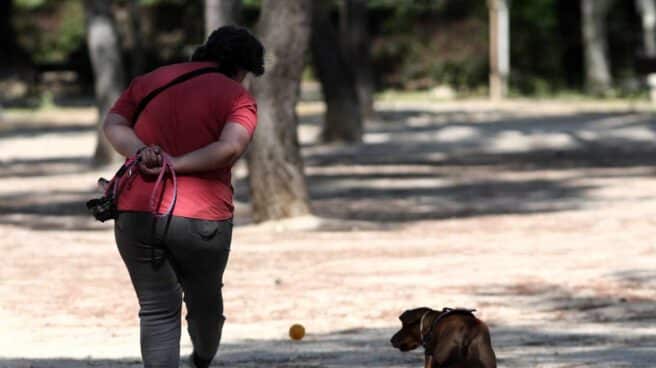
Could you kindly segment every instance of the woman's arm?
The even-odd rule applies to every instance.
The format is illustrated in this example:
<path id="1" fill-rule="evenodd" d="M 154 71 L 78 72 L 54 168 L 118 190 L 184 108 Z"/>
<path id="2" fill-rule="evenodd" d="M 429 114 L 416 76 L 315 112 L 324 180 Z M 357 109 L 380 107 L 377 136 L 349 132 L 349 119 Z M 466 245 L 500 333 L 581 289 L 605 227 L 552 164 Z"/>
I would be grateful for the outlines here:
<path id="1" fill-rule="evenodd" d="M 160 148 L 157 146 L 146 147 L 144 143 L 138 138 L 127 120 L 121 115 L 114 113 L 108 113 L 103 123 L 103 130 L 108 140 L 117 152 L 126 157 L 131 157 L 139 154 L 139 168 L 141 172 L 147 175 L 158 175 L 161 164 Z"/>
<path id="2" fill-rule="evenodd" d="M 121 115 L 109 112 L 107 115 L 103 123 L 103 131 L 108 140 L 117 152 L 126 157 L 130 157 L 136 154 L 138 150 L 146 146 L 136 135 L 128 120 Z"/>
<path id="3" fill-rule="evenodd" d="M 172 158 L 173 166 L 175 171 L 180 174 L 198 172 L 209 171 L 229 166 L 233 164 L 246 150 L 251 138 L 246 128 L 239 123 L 228 122 L 223 129 L 219 140 L 204 147 L 181 156 Z"/>

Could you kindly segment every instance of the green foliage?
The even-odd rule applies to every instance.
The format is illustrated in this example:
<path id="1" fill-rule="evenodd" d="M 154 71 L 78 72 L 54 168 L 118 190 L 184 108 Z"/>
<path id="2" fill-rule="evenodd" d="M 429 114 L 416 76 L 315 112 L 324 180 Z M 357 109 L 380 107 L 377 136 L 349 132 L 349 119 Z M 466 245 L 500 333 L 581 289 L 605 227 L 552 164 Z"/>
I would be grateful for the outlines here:
<path id="1" fill-rule="evenodd" d="M 142 6 L 153 6 L 165 4 L 180 5 L 184 5 L 189 1 L 185 0 L 138 0 L 138 4 Z M 130 0 L 122 0 L 126 2 Z"/>
<path id="2" fill-rule="evenodd" d="M 488 85 L 488 12 L 485 0 L 368 0 L 372 40 L 372 55 L 378 86 L 382 88 L 428 89 L 441 84 L 447 84 L 466 94 Z M 563 90 L 581 90 L 583 77 L 583 65 L 579 1 L 566 0 L 511 1 L 511 91 L 518 94 L 539 96 L 556 95 Z M 63 62 L 84 44 L 84 14 L 82 0 L 13 0 L 15 5 L 12 17 L 18 44 L 29 53 L 37 64 Z M 148 41 L 144 48 L 149 69 L 170 62 L 185 60 L 192 46 L 203 41 L 204 30 L 202 24 L 203 1 L 199 0 L 136 0 L 141 7 L 144 38 Z M 615 1 L 607 19 L 609 47 L 613 75 L 616 81 L 616 94 L 633 96 L 644 92 L 634 69 L 635 59 L 641 48 L 641 28 L 633 1 Z M 262 0 L 243 0 L 244 23 L 251 27 L 257 20 Z M 117 9 L 125 11 L 130 0 L 114 0 Z M 125 30 L 127 26 L 118 22 L 119 28 Z M 343 0 L 312 0 L 337 2 Z M 335 6 L 334 15 L 339 13 Z"/>
<path id="3" fill-rule="evenodd" d="M 449 1 L 415 2 L 394 2 L 397 6 L 387 9 L 387 13 L 372 10 L 372 14 L 382 18 L 382 26 L 373 47 L 373 59 L 379 72 L 383 77 L 382 86 L 409 89 L 428 89 L 444 83 L 466 93 L 487 82 L 487 26 L 485 22 L 485 5 L 473 0 L 450 0 Z M 379 0 L 370 2 L 370 6 L 390 6 L 392 2 Z"/>
<path id="4" fill-rule="evenodd" d="M 32 55 L 32 59 L 38 63 L 63 62 L 71 52 L 80 46 L 84 38 L 84 12 L 81 1 L 75 0 L 47 1 L 22 0 L 23 4 L 17 9 L 17 13 L 13 20 L 18 36 L 19 43 Z"/>
<path id="5" fill-rule="evenodd" d="M 47 1 L 48 0 L 14 0 L 15 4 L 18 9 L 33 9 L 41 7 L 45 5 Z"/>
<path id="6" fill-rule="evenodd" d="M 511 19 L 511 54 L 512 76 L 511 83 L 513 87 L 524 93 L 543 95 L 565 84 L 562 71 L 562 58 L 563 50 L 557 10 L 557 0 L 534 0 L 530 2 L 514 1 L 510 9 Z"/>
<path id="7" fill-rule="evenodd" d="M 39 99 L 38 105 L 38 109 L 49 109 L 55 107 L 55 104 L 54 99 L 55 101 L 54 95 L 52 91 L 47 90 L 42 92 Z"/>
<path id="8" fill-rule="evenodd" d="M 443 7 L 446 1 L 425 0 L 368 0 L 368 7 L 372 9 L 381 8 L 392 8 L 397 9 L 402 12 L 407 12 L 416 11 L 421 12 L 429 10 L 434 10 Z"/>
<path id="9" fill-rule="evenodd" d="M 262 0 L 243 0 L 243 2 L 242 3 L 244 8 L 259 8 L 261 5 Z"/>

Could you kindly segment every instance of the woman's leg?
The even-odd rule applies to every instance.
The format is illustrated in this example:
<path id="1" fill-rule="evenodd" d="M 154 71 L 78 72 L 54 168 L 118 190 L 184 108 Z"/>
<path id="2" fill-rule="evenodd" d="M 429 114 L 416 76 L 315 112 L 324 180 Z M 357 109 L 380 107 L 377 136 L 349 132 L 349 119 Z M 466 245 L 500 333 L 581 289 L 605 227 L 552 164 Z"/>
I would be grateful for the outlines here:
<path id="1" fill-rule="evenodd" d="M 139 315 L 140 319 L 141 349 L 143 361 L 146 368 L 178 368 L 179 364 L 180 332 L 181 326 L 181 290 L 177 277 L 171 264 L 164 256 L 164 250 L 157 246 L 159 242 L 155 235 L 152 216 L 146 213 L 132 213 L 126 212 L 119 215 L 115 225 L 115 235 L 119 251 L 128 270 L 139 301 L 140 307 Z M 155 266 L 152 260 L 153 255 L 160 263 Z"/>
<path id="2" fill-rule="evenodd" d="M 167 236 L 166 241 L 173 259 L 184 291 L 184 300 L 187 307 L 187 314 L 188 330 L 193 344 L 196 363 L 200 368 L 208 366 L 218 350 L 224 320 L 222 295 L 221 291 L 223 274 L 228 260 L 232 233 L 232 221 L 210 221 L 181 218 L 177 217 L 172 220 Z"/>

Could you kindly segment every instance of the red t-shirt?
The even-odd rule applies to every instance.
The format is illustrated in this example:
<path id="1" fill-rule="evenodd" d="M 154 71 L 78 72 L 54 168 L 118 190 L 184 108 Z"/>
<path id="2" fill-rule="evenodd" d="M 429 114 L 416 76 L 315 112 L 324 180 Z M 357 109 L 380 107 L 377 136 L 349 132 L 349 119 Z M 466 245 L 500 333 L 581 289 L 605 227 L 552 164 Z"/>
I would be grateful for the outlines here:
<path id="1" fill-rule="evenodd" d="M 224 125 L 228 122 L 238 123 L 245 127 L 252 136 L 256 126 L 256 104 L 253 98 L 241 84 L 219 73 L 211 73 L 198 76 L 168 88 L 156 96 L 141 113 L 135 127 L 135 134 L 147 145 L 156 144 L 172 156 L 179 156 L 206 146 L 218 140 Z M 231 177 L 231 167 L 211 171 L 177 176 L 177 198 L 173 212 L 174 216 L 211 220 L 224 220 L 232 217 L 233 211 Z M 134 79 L 116 102 L 110 111 L 125 117 L 130 122 L 140 100 L 153 90 L 190 71 L 216 65 L 210 62 L 189 62 L 166 66 Z M 119 192 L 118 209 L 122 211 L 151 211 L 150 198 L 155 182 L 153 178 L 138 174 Z M 165 213 L 173 197 L 172 180 L 167 176 L 159 203 L 158 213 Z"/>

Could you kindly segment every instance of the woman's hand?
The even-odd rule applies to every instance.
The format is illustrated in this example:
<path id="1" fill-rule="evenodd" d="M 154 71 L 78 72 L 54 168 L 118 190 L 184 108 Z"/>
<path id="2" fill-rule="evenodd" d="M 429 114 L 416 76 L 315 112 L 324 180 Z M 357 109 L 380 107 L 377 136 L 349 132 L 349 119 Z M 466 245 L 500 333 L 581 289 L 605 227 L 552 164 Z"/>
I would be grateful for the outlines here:
<path id="1" fill-rule="evenodd" d="M 158 175 L 160 172 L 162 164 L 162 155 L 164 154 L 160 147 L 156 145 L 152 145 L 144 148 L 140 151 L 138 156 L 139 162 L 139 169 L 143 174 L 148 175 Z"/>

